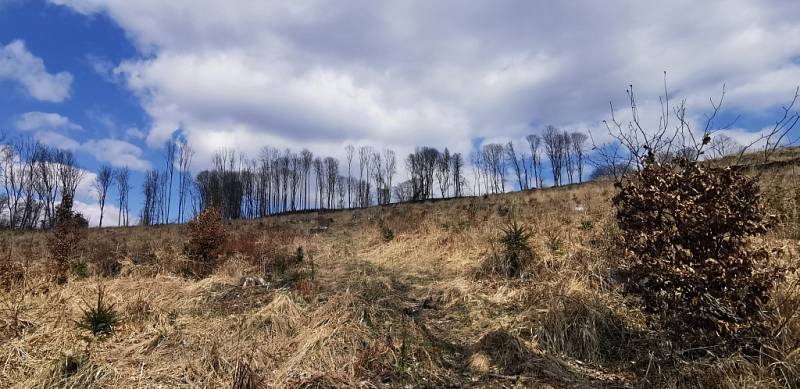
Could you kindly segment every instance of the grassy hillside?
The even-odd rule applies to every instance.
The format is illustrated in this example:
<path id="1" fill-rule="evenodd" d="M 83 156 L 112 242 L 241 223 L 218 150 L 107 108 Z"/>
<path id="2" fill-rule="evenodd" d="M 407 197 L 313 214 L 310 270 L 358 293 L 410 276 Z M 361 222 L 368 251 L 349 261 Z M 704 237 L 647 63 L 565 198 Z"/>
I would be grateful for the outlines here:
<path id="1" fill-rule="evenodd" d="M 670 357 L 670 347 L 649 328 L 637 300 L 623 295 L 614 273 L 620 261 L 611 197 L 615 190 L 609 182 L 596 182 L 563 188 L 327 213 L 292 214 L 226 225 L 228 240 L 222 265 L 209 277 L 198 281 L 181 275 L 187 258 L 181 253 L 187 238 L 185 225 L 89 230 L 81 255 L 87 266 L 62 287 L 48 281 L 47 232 L 5 233 L 2 237 L 6 286 L 0 293 L 0 387 L 371 387 L 500 387 L 778 387 L 797 384 L 799 325 L 788 312 L 781 338 L 787 345 L 779 360 L 756 363 L 737 356 L 715 359 L 682 360 Z M 779 251 L 778 260 L 794 265 L 800 233 L 796 168 L 793 162 L 768 166 L 761 177 L 765 200 L 771 211 L 783 215 L 782 223 L 769 234 L 766 243 Z M 529 227 L 535 261 L 518 279 L 483 276 L 480 264 L 498 250 L 500 229 L 513 219 Z M 93 341 L 75 327 L 85 301 L 92 302 L 101 283 L 122 319 L 114 334 L 106 341 Z M 269 268 L 268 286 L 238 286 L 241 276 L 265 275 L 264 264 L 298 256 L 302 250 L 302 260 L 283 269 Z M 789 312 L 800 303 L 795 291 L 797 278 L 792 274 L 776 291 L 781 310 Z M 103 267 L 113 269 L 115 259 L 121 263 L 118 275 L 100 277 Z"/>

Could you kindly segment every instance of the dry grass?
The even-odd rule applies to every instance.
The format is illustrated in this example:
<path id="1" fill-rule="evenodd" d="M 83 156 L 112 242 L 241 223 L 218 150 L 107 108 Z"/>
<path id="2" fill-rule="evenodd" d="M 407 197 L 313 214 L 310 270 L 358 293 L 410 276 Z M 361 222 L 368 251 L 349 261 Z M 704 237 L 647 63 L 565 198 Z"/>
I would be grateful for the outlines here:
<path id="1" fill-rule="evenodd" d="M 776 302 L 785 321 L 762 361 L 738 356 L 717 360 L 682 361 L 669 358 L 669 347 L 648 328 L 637 302 L 622 295 L 614 273 L 617 263 L 610 183 L 600 182 L 558 189 L 426 203 L 403 204 L 324 214 L 290 215 L 225 225 L 230 239 L 221 263 L 208 278 L 197 281 L 180 276 L 186 232 L 184 226 L 91 230 L 86 240 L 115 242 L 114 252 L 121 267 L 119 274 L 101 279 L 101 271 L 60 286 L 43 281 L 48 273 L 41 249 L 45 233 L 3 234 L 1 253 L 14 252 L 6 265 L 25 273 L 0 290 L 0 387 L 225 387 L 246 388 L 279 387 L 475 386 L 480 387 L 792 387 L 798 384 L 800 324 L 794 317 L 800 302 L 795 274 L 778 287 Z M 525 278 L 473 277 L 476 268 L 491 253 L 493 241 L 511 216 L 529 226 L 534 261 Z M 81 299 L 89 299 L 101 282 L 123 319 L 110 340 L 88 344 L 74 325 L 81 313 Z M 239 287 L 239 276 L 263 274 L 263 260 L 278 252 L 294 253 L 299 246 L 305 253 L 299 278 L 262 287 Z M 794 175 L 788 166 L 764 176 L 771 202 L 784 213 L 793 209 Z M 795 264 L 797 218 L 786 217 L 786 222 L 769 236 L 770 244 L 785 250 L 784 261 Z M 389 242 L 382 236 L 381 221 L 395 233 Z"/>

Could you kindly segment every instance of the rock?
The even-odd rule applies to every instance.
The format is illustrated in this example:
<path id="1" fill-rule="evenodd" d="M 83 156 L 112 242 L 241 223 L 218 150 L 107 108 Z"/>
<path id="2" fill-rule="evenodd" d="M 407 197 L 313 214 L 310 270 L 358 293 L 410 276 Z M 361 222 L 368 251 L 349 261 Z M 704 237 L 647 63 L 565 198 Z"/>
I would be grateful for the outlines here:
<path id="1" fill-rule="evenodd" d="M 255 276 L 244 276 L 240 278 L 239 282 L 239 286 L 245 287 L 252 286 L 267 286 L 267 284 L 265 280 L 261 277 Z"/>
<path id="2" fill-rule="evenodd" d="M 310 233 L 313 234 L 320 233 L 328 230 L 329 226 L 325 225 L 321 225 L 319 226 L 313 227 L 310 229 Z"/>

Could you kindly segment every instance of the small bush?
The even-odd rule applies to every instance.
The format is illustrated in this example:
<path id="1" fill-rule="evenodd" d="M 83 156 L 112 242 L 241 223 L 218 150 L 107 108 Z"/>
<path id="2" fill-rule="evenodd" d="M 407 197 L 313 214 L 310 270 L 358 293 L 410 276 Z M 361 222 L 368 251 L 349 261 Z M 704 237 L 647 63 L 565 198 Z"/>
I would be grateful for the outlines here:
<path id="1" fill-rule="evenodd" d="M 142 242 L 138 244 L 133 246 L 130 251 L 130 258 L 132 263 L 136 265 L 149 265 L 158 263 L 158 258 L 149 243 L 145 242 Z"/>
<path id="2" fill-rule="evenodd" d="M 263 258 L 262 267 L 265 278 L 271 280 L 276 283 L 290 284 L 304 278 L 303 269 L 300 269 L 300 265 L 303 263 L 305 255 L 302 247 L 298 247 L 293 254 L 289 254 L 289 251 L 284 249 L 272 252 L 270 256 Z"/>
<path id="3" fill-rule="evenodd" d="M 90 276 L 89 268 L 86 262 L 82 260 L 78 260 L 71 263 L 70 267 L 72 272 L 79 280 L 84 279 Z"/>
<path id="4" fill-rule="evenodd" d="M 184 248 L 184 252 L 189 260 L 189 265 L 184 270 L 193 276 L 202 278 L 208 275 L 213 271 L 224 248 L 226 237 L 221 215 L 218 209 L 214 208 L 209 208 L 204 210 L 194 219 L 187 223 L 187 227 L 189 235 L 189 239 Z"/>
<path id="5" fill-rule="evenodd" d="M 149 300 L 140 293 L 134 300 L 129 302 L 125 308 L 126 318 L 127 316 L 128 321 L 137 322 L 142 322 L 148 318 L 153 312 L 153 308 Z"/>
<path id="6" fill-rule="evenodd" d="M 557 255 L 561 253 L 563 249 L 563 242 L 559 232 L 555 230 L 548 230 L 545 232 L 546 238 L 546 244 L 548 249 L 552 255 Z"/>
<path id="7" fill-rule="evenodd" d="M 533 252 L 529 245 L 529 241 L 531 234 L 527 226 L 519 224 L 515 221 L 503 226 L 501 235 L 498 241 L 501 247 L 499 252 L 494 252 L 481 264 L 480 273 L 505 277 L 510 278 L 521 276 L 526 268 L 530 265 L 533 259 Z"/>
<path id="8" fill-rule="evenodd" d="M 62 284 L 67 282 L 67 274 L 71 267 L 72 262 L 78 253 L 80 244 L 83 240 L 85 236 L 82 217 L 72 211 L 73 201 L 69 193 L 65 193 L 56 211 L 55 225 L 52 233 L 48 240 L 48 247 L 53 264 L 52 271 L 56 282 Z"/>
<path id="9" fill-rule="evenodd" d="M 121 264 L 117 259 L 118 254 L 113 244 L 106 240 L 100 240 L 95 242 L 91 248 L 89 255 L 90 260 L 95 273 L 103 277 L 112 277 L 120 273 L 121 268 Z"/>
<path id="10" fill-rule="evenodd" d="M 9 291 L 20 285 L 24 282 L 25 274 L 25 269 L 21 264 L 6 257 L 0 258 L 0 290 L 5 290 Z"/>
<path id="11" fill-rule="evenodd" d="M 381 235 L 384 242 L 389 242 L 393 240 L 395 236 L 393 230 L 387 226 L 383 220 L 380 220 L 380 222 L 379 226 L 381 231 Z"/>
<path id="12" fill-rule="evenodd" d="M 97 293 L 96 303 L 91 305 L 84 301 L 85 306 L 83 310 L 81 319 L 77 323 L 78 328 L 88 331 L 95 339 L 104 340 L 113 334 L 116 326 L 119 322 L 119 316 L 115 309 L 114 304 L 109 304 L 106 300 L 104 288 L 98 286 Z"/>
<path id="13" fill-rule="evenodd" d="M 732 340 L 744 340 L 760 333 L 773 285 L 784 278 L 784 270 L 770 265 L 770 251 L 753 245 L 752 238 L 766 233 L 772 223 L 761 205 L 757 180 L 743 175 L 728 168 L 705 167 L 695 162 L 681 160 L 665 165 L 647 162 L 642 170 L 633 174 L 630 180 L 619 185 L 620 191 L 613 199 L 618 224 L 621 231 L 621 245 L 629 259 L 630 289 L 642 296 L 647 311 L 661 315 L 674 341 L 696 347 L 721 343 L 736 345 Z"/>

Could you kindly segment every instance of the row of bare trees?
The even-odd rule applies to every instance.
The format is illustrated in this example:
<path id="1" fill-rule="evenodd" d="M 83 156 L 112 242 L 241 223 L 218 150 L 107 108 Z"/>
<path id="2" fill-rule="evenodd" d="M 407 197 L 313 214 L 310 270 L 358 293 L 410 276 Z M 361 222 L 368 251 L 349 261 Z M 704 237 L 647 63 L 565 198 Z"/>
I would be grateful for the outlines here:
<path id="1" fill-rule="evenodd" d="M 3 191 L 0 195 L 0 204 L 2 208 L 0 224 L 4 228 L 18 229 L 47 228 L 54 224 L 57 205 L 64 194 L 74 195 L 77 187 L 84 175 L 84 171 L 78 168 L 74 155 L 70 152 L 47 146 L 29 138 L 20 137 L 3 141 L 0 145 L 0 180 L 3 186 Z"/>
<path id="2" fill-rule="evenodd" d="M 29 137 L 19 137 L 6 140 L 0 136 L 0 181 L 2 188 L 0 195 L 0 228 L 17 229 L 50 228 L 56 223 L 56 210 L 63 197 L 68 196 L 74 198 L 79 185 L 86 177 L 87 171 L 79 167 L 73 152 L 46 145 Z M 98 170 L 90 184 L 100 208 L 99 227 L 103 225 L 106 208 L 112 192 L 117 191 L 118 225 L 129 225 L 129 211 L 130 172 L 128 168 L 114 169 L 109 165 L 103 165 Z"/>
<path id="3" fill-rule="evenodd" d="M 232 149 L 219 150 L 212 158 L 213 167 L 198 174 L 193 186 L 195 190 L 190 197 L 194 206 L 193 211 L 213 206 L 221 209 L 224 216 L 229 219 L 245 218 L 249 219 L 263 217 L 271 214 L 308 209 L 327 209 L 351 207 L 363 207 L 375 204 L 385 204 L 391 201 L 392 181 L 397 172 L 395 153 L 391 150 L 377 151 L 367 145 L 357 149 L 351 145 L 346 148 L 347 167 L 340 166 L 340 161 L 334 157 L 316 156 L 306 149 L 296 153 L 289 149 L 281 150 L 270 147 L 263 148 L 257 158 L 250 158 Z M 358 166 L 352 165 L 356 156 Z M 188 193 L 190 185 L 183 190 Z M 354 167 L 358 169 L 356 177 Z M 155 192 L 152 197 L 157 200 Z"/>
<path id="4" fill-rule="evenodd" d="M 409 179 L 396 184 L 394 180 L 398 173 L 397 159 L 393 150 L 349 145 L 345 148 L 346 167 L 337 158 L 317 156 L 307 150 L 296 152 L 265 147 L 255 159 L 230 149 L 219 150 L 212 158 L 212 168 L 193 176 L 190 170 L 194 151 L 185 140 L 170 140 L 163 146 L 163 167 L 146 170 L 141 184 L 142 204 L 139 215 L 141 224 L 148 225 L 182 222 L 206 207 L 219 207 L 227 219 L 256 218 L 277 213 L 301 210 L 364 207 L 392 202 L 464 196 L 467 187 L 462 154 L 429 147 L 419 147 L 405 159 Z M 6 226 L 16 228 L 50 227 L 61 192 L 73 194 L 85 171 L 78 168 L 72 152 L 50 148 L 28 138 L 3 143 L 0 176 L 3 181 L 5 193 L 0 199 Z M 547 131 L 544 138 L 534 135 L 527 137 L 528 147 L 518 147 L 513 143 L 484 145 L 473 161 L 476 168 L 474 194 L 506 192 L 509 170 L 516 179 L 516 186 L 519 190 L 543 186 L 542 147 L 552 163 L 566 170 L 571 182 L 576 167 L 578 180 L 582 179 L 583 152 L 567 148 L 567 141 L 557 143 L 566 159 L 550 153 L 551 141 Z M 131 172 L 127 167 L 116 169 L 104 164 L 98 170 L 91 185 L 100 209 L 99 226 L 105 225 L 108 203 L 117 203 L 117 225 L 130 225 Z M 555 140 L 574 139 L 578 134 L 559 133 Z M 172 197 L 177 187 L 177 199 Z"/>
<path id="5" fill-rule="evenodd" d="M 410 180 L 400 183 L 394 190 L 395 197 L 398 201 L 421 200 L 429 199 L 438 196 L 442 198 L 451 197 L 459 197 L 463 195 L 465 180 L 463 173 L 464 162 L 460 153 L 451 154 L 448 148 L 441 151 L 431 147 L 419 147 L 406 158 L 406 165 L 410 176 Z"/>
<path id="6" fill-rule="evenodd" d="M 543 158 L 548 159 L 554 186 L 583 182 L 585 168 L 587 161 L 587 142 L 589 137 L 586 133 L 577 131 L 573 132 L 562 131 L 553 126 L 548 126 L 542 135 L 532 134 L 525 137 L 527 147 L 510 142 L 505 144 L 493 143 L 485 144 L 472 155 L 473 174 L 475 178 L 473 190 L 475 194 L 505 192 L 508 183 L 520 190 L 543 187 L 545 178 Z"/>
<path id="7" fill-rule="evenodd" d="M 165 142 L 162 155 L 164 164 L 162 169 L 153 168 L 145 172 L 142 188 L 143 203 L 140 215 L 140 223 L 145 225 L 164 224 L 175 222 L 181 223 L 186 220 L 193 181 L 190 171 L 191 165 L 194 155 L 194 150 L 186 140 L 179 140 L 171 139 Z M 129 221 L 127 210 L 129 184 L 128 179 L 128 172 L 127 168 L 119 173 L 124 173 L 124 181 L 119 181 L 120 189 L 124 186 L 127 190 L 118 192 L 125 195 L 119 198 L 120 206 L 120 216 L 126 226 Z M 176 169 L 177 168 L 178 203 L 176 213 L 172 208 L 172 198 L 175 181 Z"/>

